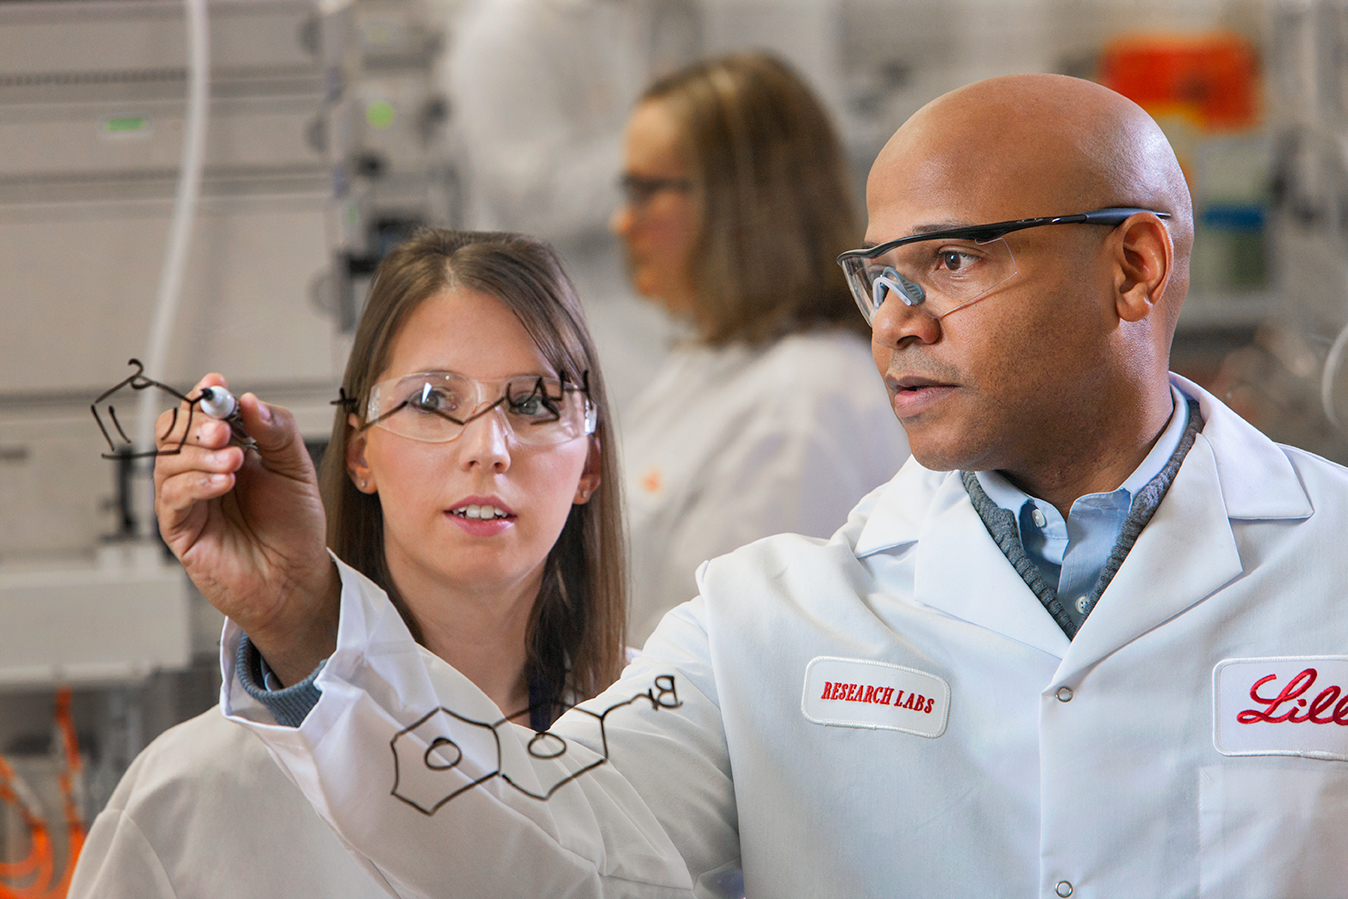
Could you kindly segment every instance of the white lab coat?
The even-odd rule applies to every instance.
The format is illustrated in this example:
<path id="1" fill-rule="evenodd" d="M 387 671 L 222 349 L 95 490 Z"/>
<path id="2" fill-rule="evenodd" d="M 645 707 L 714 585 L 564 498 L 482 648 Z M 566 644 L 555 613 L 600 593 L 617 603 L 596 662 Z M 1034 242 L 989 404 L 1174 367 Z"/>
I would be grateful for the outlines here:
<path id="1" fill-rule="evenodd" d="M 445 75 L 454 139 L 467 186 L 469 228 L 518 231 L 547 238 L 558 250 L 585 306 L 615 404 L 621 409 L 655 373 L 672 331 L 670 322 L 656 307 L 636 298 L 629 286 L 618 242 L 606 226 L 619 201 L 618 180 L 622 170 L 621 138 L 628 117 L 653 75 L 690 61 L 698 39 L 695 20 L 680 22 L 679 10 L 691 4 L 662 0 L 480 0 L 467 8 L 455 24 Z"/>
<path id="2" fill-rule="evenodd" d="M 1348 472 L 1305 452 L 1276 446 L 1195 385 L 1176 382 L 1200 403 L 1205 424 L 1163 502 L 1074 641 L 1070 644 L 990 539 L 955 473 L 931 472 L 910 461 L 892 482 L 868 496 L 831 541 L 775 536 L 713 561 L 699 572 L 700 597 L 670 613 L 616 686 L 583 708 L 610 711 L 604 721 L 572 711 L 553 730 L 572 742 L 561 760 L 532 760 L 503 732 L 499 765 L 518 783 L 538 793 L 607 744 L 609 761 L 565 784 L 545 803 L 496 777 L 468 789 L 428 816 L 393 797 L 393 735 L 439 706 L 479 721 L 493 712 L 485 697 L 448 666 L 415 649 L 387 599 L 346 569 L 338 648 L 318 679 L 323 697 L 298 730 L 272 726 L 232 680 L 227 708 L 266 740 L 321 812 L 411 895 L 499 896 L 684 895 L 701 873 L 741 858 L 747 895 L 757 897 L 955 896 L 1208 897 L 1267 899 L 1342 895 L 1348 874 L 1348 726 L 1290 723 L 1261 725 L 1258 736 L 1293 754 L 1225 754 L 1216 735 L 1236 722 L 1246 694 L 1219 703 L 1213 679 L 1229 660 L 1256 658 L 1255 666 L 1319 666 L 1336 696 L 1343 685 L 1348 623 L 1341 598 L 1348 587 Z M 453 739 L 463 753 L 455 767 L 437 771 L 417 763 L 426 745 L 410 739 L 400 775 L 427 806 L 498 764 L 484 731 L 440 713 L 420 735 Z M 908 690 L 908 709 L 843 701 L 823 710 L 818 674 L 830 674 L 825 693 L 861 669 Z M 674 675 L 679 708 L 620 702 L 657 687 L 660 674 Z M 442 742 L 434 763 L 445 767 L 454 746 Z M 233 634 L 225 646 L 226 676 L 231 676 Z"/>
<path id="3" fill-rule="evenodd" d="M 825 538 L 840 527 L 861 497 L 891 477 L 908 454 L 906 438 L 889 405 L 866 339 L 840 329 L 792 335 L 763 348 L 689 346 L 676 349 L 650 386 L 639 396 L 623 429 L 623 461 L 632 564 L 628 639 L 637 646 L 645 641 L 666 611 L 696 595 L 695 571 L 702 562 L 768 535 L 789 532 Z"/>
<path id="4" fill-rule="evenodd" d="M 72 899 L 279 899 L 373 899 L 387 895 L 312 809 L 300 792 L 270 759 L 263 743 L 213 710 L 166 731 L 136 758 L 89 832 L 68 896 Z"/>

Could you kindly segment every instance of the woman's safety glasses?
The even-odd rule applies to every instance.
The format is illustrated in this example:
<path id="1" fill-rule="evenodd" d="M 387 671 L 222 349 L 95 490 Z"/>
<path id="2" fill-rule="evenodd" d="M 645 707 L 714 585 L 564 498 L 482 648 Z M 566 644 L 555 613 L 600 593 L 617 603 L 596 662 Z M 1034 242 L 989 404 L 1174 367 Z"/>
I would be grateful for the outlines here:
<path id="1" fill-rule="evenodd" d="M 539 446 L 556 445 L 596 431 L 597 411 L 588 399 L 588 384 L 572 385 L 563 380 L 527 374 L 497 381 L 479 381 L 453 372 L 428 372 L 384 380 L 372 386 L 363 429 L 374 425 L 396 435 L 423 442 L 442 443 L 456 440 L 471 421 L 495 411 L 508 432 L 520 443 Z"/>
<path id="2" fill-rule="evenodd" d="M 918 234 L 862 249 L 845 252 L 837 260 L 845 273 L 854 298 L 868 324 L 872 324 L 877 311 L 891 293 L 907 306 L 919 307 L 938 320 L 981 299 L 1017 273 L 1014 257 L 1003 236 L 1014 231 L 1055 224 L 1087 224 L 1117 226 L 1135 214 L 1150 213 L 1165 220 L 1170 214 L 1141 208 L 1113 207 L 1072 215 L 1023 219 Z"/>

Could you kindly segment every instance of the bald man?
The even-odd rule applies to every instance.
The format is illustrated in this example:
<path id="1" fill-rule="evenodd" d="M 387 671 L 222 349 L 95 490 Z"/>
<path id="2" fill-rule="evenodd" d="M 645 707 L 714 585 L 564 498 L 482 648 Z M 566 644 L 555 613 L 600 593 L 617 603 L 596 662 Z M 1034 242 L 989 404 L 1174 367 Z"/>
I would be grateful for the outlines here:
<path id="1" fill-rule="evenodd" d="M 402 894 L 436 896 L 745 895 L 756 897 L 1319 897 L 1343 894 L 1348 877 L 1348 620 L 1338 602 L 1348 580 L 1345 471 L 1309 454 L 1273 444 L 1199 387 L 1167 373 L 1169 346 L 1187 283 L 1193 212 L 1178 163 L 1157 126 L 1134 104 L 1094 84 L 1052 75 L 984 80 L 935 100 L 901 128 L 877 159 L 868 187 L 868 246 L 841 259 L 873 329 L 875 358 L 915 457 L 860 505 L 832 540 L 772 537 L 702 566 L 699 597 L 670 613 L 617 686 L 563 719 L 543 743 L 497 729 L 493 744 L 473 721 L 493 720 L 491 703 L 441 660 L 416 651 L 384 594 L 344 567 L 339 644 L 309 688 L 320 696 L 306 715 L 276 726 L 264 696 L 242 690 L 232 668 L 238 630 L 225 643 L 228 712 L 258 732 L 323 815 Z"/>

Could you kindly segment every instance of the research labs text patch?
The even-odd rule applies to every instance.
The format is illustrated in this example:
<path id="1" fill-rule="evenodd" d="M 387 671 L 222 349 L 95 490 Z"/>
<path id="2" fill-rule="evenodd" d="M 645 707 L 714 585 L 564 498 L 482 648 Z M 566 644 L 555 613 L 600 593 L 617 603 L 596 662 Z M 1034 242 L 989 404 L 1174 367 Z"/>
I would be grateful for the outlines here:
<path id="1" fill-rule="evenodd" d="M 934 739 L 944 733 L 949 713 L 950 691 L 948 683 L 938 676 L 913 669 L 876 661 L 822 656 L 811 659 L 806 668 L 801 710 L 808 720 L 824 725 L 894 730 Z"/>

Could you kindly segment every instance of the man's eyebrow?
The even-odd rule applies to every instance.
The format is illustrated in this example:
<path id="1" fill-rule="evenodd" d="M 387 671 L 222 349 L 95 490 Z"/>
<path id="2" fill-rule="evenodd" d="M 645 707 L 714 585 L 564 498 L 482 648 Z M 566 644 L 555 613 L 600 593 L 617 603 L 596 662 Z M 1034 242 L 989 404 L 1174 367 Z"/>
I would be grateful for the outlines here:
<path id="1" fill-rule="evenodd" d="M 903 237 L 912 237 L 930 233 L 934 233 L 963 228 L 975 227 L 979 225 L 972 223 L 955 221 L 915 225 L 911 233 Z M 866 241 L 863 245 L 863 249 L 871 249 L 881 244 L 872 241 Z M 904 238 L 892 238 L 889 240 L 895 240 Z M 886 243 L 891 241 L 883 241 L 880 243 Z"/>
<path id="2" fill-rule="evenodd" d="M 963 228 L 978 227 L 977 223 L 952 221 L 946 222 L 927 224 L 915 226 L 913 230 L 913 236 L 921 234 L 938 232 Z"/>

